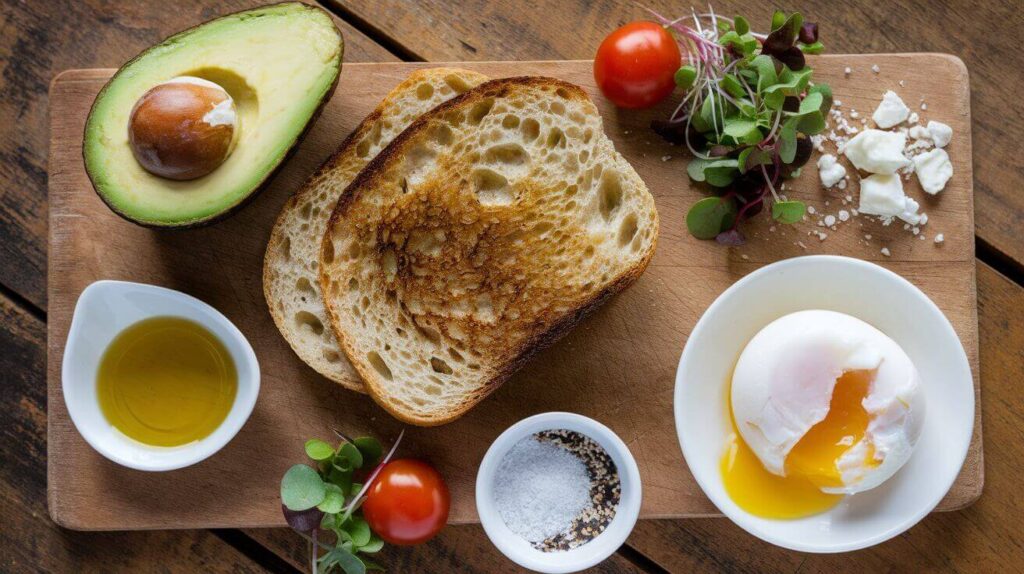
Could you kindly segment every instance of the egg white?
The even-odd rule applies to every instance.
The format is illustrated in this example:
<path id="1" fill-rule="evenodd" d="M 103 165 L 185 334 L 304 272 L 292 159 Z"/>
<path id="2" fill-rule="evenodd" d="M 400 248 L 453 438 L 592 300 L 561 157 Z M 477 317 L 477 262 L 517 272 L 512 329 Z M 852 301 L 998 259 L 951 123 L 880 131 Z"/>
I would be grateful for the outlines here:
<path id="1" fill-rule="evenodd" d="M 896 342 L 870 325 L 854 317 L 833 311 L 807 310 L 786 315 L 772 322 L 756 334 L 744 349 L 736 365 L 731 386 L 731 398 L 733 413 L 740 434 L 768 471 L 785 477 L 785 460 L 791 450 L 810 429 L 827 415 L 835 382 L 845 372 L 853 370 L 872 370 L 876 373 L 862 404 L 870 417 L 864 438 L 844 453 L 837 462 L 843 487 L 821 487 L 824 492 L 852 494 L 876 487 L 896 473 L 910 457 L 922 429 L 925 405 L 918 372 L 909 358 Z M 874 449 L 874 465 L 865 464 L 870 447 Z"/>

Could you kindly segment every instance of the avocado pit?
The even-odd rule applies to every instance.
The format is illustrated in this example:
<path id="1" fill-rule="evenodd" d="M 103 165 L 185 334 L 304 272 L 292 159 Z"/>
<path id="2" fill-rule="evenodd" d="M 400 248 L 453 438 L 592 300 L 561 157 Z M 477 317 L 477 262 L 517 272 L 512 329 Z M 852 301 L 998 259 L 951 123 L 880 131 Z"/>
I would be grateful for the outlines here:
<path id="1" fill-rule="evenodd" d="M 136 161 L 151 174 L 174 180 L 191 180 L 207 175 L 219 167 L 231 153 L 238 121 L 234 100 L 226 90 L 216 83 L 198 77 L 182 76 L 156 85 L 145 93 L 133 107 L 129 122 L 129 142 Z"/>

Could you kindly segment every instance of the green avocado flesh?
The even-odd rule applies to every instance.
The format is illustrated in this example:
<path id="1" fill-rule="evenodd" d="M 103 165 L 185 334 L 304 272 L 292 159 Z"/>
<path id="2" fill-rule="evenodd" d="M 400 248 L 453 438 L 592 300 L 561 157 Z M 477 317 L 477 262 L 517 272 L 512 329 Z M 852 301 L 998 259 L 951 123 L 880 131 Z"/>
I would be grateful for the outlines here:
<path id="1" fill-rule="evenodd" d="M 225 16 L 178 34 L 144 52 L 122 67 L 98 95 L 86 124 L 84 142 L 85 166 L 99 196 L 118 214 L 141 225 L 163 227 L 191 226 L 206 223 L 232 212 L 260 188 L 288 154 L 331 93 L 340 71 L 343 49 L 342 37 L 328 15 L 319 9 L 298 3 L 284 3 Z M 175 181 L 150 174 L 135 160 L 127 135 L 132 106 L 153 86 L 179 76 L 194 76 L 216 82 L 234 98 L 238 119 L 233 152 L 212 173 L 190 181 Z"/>

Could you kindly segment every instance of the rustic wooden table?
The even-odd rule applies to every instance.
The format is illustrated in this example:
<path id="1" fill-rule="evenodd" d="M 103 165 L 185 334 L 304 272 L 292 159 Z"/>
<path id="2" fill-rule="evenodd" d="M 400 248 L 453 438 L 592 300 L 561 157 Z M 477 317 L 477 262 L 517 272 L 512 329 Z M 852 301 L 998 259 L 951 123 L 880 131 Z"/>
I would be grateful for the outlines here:
<path id="1" fill-rule="evenodd" d="M 1024 472 L 1024 403 L 1018 384 L 1024 368 L 1024 235 L 1017 230 L 1024 220 L 1024 159 L 1014 147 L 1024 126 L 1024 106 L 1019 105 L 1024 62 L 1013 35 L 1024 22 L 1019 3 L 1008 0 L 880 3 L 866 0 L 786 3 L 820 23 L 830 53 L 949 52 L 963 58 L 971 74 L 975 185 L 977 271 L 986 477 L 984 496 L 966 510 L 930 516 L 908 532 L 876 548 L 835 557 L 786 552 L 754 539 L 724 519 L 640 521 L 625 547 L 595 570 L 606 572 L 723 571 L 1014 571 L 1024 563 L 1023 505 L 1019 478 Z M 4 384 L 0 405 L 0 571 L 296 572 L 305 568 L 305 544 L 287 530 L 237 530 L 83 533 L 62 530 L 49 519 L 46 508 L 45 391 L 48 83 L 66 68 L 113 67 L 168 34 L 215 16 L 261 4 L 259 0 L 100 1 L 4 0 L 0 2 L 0 261 L 0 367 Z M 506 0 L 338 1 L 323 1 L 346 36 L 346 61 L 426 60 L 433 61 L 589 58 L 604 34 L 627 21 L 645 17 L 640 4 L 624 1 L 553 0 L 524 2 Z M 381 561 L 397 572 L 501 572 L 517 570 L 494 549 L 479 526 L 450 527 L 429 544 L 412 549 L 387 549 Z M 742 11 L 754 23 L 769 19 L 769 4 L 722 0 L 714 7 L 725 14 Z M 651 0 L 642 3 L 669 15 L 689 8 L 685 3 Z"/>

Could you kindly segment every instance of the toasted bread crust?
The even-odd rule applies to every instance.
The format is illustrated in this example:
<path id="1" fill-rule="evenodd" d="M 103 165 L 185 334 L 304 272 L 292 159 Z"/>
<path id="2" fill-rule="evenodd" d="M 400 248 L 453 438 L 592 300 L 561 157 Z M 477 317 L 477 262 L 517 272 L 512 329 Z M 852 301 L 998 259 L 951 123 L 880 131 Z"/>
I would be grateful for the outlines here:
<path id="1" fill-rule="evenodd" d="M 432 79 L 438 79 L 454 75 L 474 81 L 481 81 L 485 79 L 482 75 L 470 71 L 453 68 L 428 68 L 415 71 L 393 89 L 382 101 L 343 141 L 335 151 L 314 173 L 301 188 L 292 195 L 282 208 L 272 229 L 265 254 L 263 270 L 263 289 L 265 301 L 276 326 L 296 354 L 312 368 L 327 378 L 349 389 L 362 393 L 367 392 L 357 373 L 336 373 L 315 356 L 305 349 L 290 325 L 289 319 L 275 303 L 283 294 L 274 292 L 274 281 L 278 267 L 283 265 L 277 254 L 281 252 L 284 241 L 289 239 L 289 223 L 293 213 L 302 205 L 310 202 L 315 195 L 321 192 L 323 183 L 334 177 L 344 177 L 347 162 L 352 162 L 358 154 L 357 146 L 375 130 L 385 113 L 401 96 L 414 91 L 416 86 Z M 319 237 L 313 240 L 319 242 Z"/>
<path id="2" fill-rule="evenodd" d="M 332 328 L 353 366 L 364 380 L 370 395 L 391 414 L 404 422 L 420 426 L 436 426 L 455 420 L 496 389 L 538 352 L 554 343 L 612 296 L 629 286 L 644 271 L 654 253 L 658 228 L 655 211 L 650 245 L 636 262 L 605 281 L 603 286 L 567 311 L 549 312 L 545 315 L 534 318 L 536 323 L 547 327 L 533 333 L 497 360 L 497 366 L 477 389 L 456 404 L 446 405 L 446 411 L 439 415 L 422 416 L 401 407 L 392 400 L 379 371 L 360 357 L 355 339 L 344 327 L 333 297 L 324 296 Z M 418 119 L 399 135 L 366 166 L 341 195 L 331 216 L 321 247 L 320 283 L 322 292 L 328 295 L 336 278 L 331 274 L 331 264 L 336 256 L 332 237 L 363 194 L 387 184 L 388 173 L 393 165 L 405 159 L 409 151 L 437 119 L 449 113 L 468 109 L 479 102 L 507 97 L 516 90 L 527 91 L 536 87 L 558 90 L 560 97 L 592 105 L 586 93 L 578 86 L 556 79 L 537 77 L 515 77 L 489 81 L 474 89 L 444 103 Z M 461 319 L 472 330 L 473 319 Z"/>

